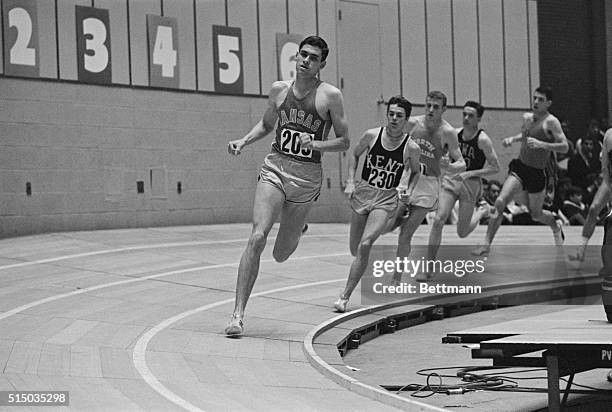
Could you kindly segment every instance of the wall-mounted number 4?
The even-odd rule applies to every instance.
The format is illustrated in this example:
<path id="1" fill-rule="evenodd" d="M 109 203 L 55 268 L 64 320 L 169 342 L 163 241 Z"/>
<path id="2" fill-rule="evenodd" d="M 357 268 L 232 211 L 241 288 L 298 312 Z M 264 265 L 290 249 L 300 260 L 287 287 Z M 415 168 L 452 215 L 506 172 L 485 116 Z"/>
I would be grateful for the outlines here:
<path id="1" fill-rule="evenodd" d="M 173 32 L 172 27 L 165 26 L 157 26 L 157 31 L 153 51 L 153 64 L 161 66 L 161 73 L 162 77 L 174 77 L 174 71 L 177 64 L 177 52 L 174 48 L 173 43 Z"/>
<path id="2" fill-rule="evenodd" d="M 180 52 L 178 38 L 178 23 L 176 18 L 167 16 L 147 15 L 147 25 L 149 56 L 149 84 L 155 87 L 174 88 L 178 88 L 180 83 Z"/>

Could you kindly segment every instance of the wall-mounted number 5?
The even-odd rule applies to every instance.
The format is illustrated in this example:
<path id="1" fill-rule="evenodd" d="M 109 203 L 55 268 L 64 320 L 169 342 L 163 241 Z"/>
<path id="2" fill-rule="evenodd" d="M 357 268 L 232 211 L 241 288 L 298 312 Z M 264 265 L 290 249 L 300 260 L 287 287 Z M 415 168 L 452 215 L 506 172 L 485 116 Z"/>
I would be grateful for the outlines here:
<path id="1" fill-rule="evenodd" d="M 179 78 L 178 25 L 177 18 L 152 15 L 147 15 L 148 44 L 149 50 L 149 84 L 153 86 L 171 88 L 179 88 Z"/>
<path id="2" fill-rule="evenodd" d="M 237 94 L 244 94 L 244 79 L 242 65 L 241 28 L 222 26 L 213 26 L 214 75 L 215 83 L 215 91 L 220 93 Z"/>
<path id="3" fill-rule="evenodd" d="M 78 80 L 83 82 L 94 83 L 107 84 L 111 83 L 111 45 L 109 27 L 110 27 L 108 10 L 89 7 L 75 6 L 76 26 L 77 52 Z"/>
<path id="4" fill-rule="evenodd" d="M 4 55 L 5 73 L 11 75 L 33 77 L 39 77 L 38 48 L 37 6 L 34 0 L 7 0 L 3 2 L 4 49 L 8 52 Z"/>

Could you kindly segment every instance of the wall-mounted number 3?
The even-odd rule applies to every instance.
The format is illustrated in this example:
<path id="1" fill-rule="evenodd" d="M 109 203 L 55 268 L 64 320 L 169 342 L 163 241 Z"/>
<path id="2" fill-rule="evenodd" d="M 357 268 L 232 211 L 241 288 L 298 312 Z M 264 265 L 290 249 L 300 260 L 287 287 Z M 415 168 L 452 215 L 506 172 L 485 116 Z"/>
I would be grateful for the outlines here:
<path id="1" fill-rule="evenodd" d="M 83 20 L 83 34 L 85 37 L 85 47 L 86 51 L 84 57 L 84 64 L 85 70 L 94 73 L 100 73 L 108 66 L 109 58 L 108 50 L 105 44 L 107 37 L 107 30 L 105 24 L 98 19 L 90 17 Z"/>
<path id="2" fill-rule="evenodd" d="M 89 7 L 75 6 L 77 46 L 77 60 L 78 80 L 89 83 L 110 84 L 112 81 L 112 55 L 109 14 L 108 10 Z"/>

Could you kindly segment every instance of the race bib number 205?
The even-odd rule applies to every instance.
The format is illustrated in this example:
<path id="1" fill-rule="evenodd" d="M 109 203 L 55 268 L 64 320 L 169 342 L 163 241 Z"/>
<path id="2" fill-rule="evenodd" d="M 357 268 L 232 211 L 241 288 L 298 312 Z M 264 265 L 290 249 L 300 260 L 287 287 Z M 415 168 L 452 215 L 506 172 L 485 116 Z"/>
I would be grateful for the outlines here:
<path id="1" fill-rule="evenodd" d="M 280 146 L 280 150 L 284 153 L 295 156 L 298 156 L 308 158 L 312 157 L 312 149 L 303 148 L 301 147 L 300 136 L 303 132 L 293 130 L 284 128 L 281 132 Z M 311 140 L 314 138 L 314 134 L 310 133 L 305 133 L 309 135 Z"/>

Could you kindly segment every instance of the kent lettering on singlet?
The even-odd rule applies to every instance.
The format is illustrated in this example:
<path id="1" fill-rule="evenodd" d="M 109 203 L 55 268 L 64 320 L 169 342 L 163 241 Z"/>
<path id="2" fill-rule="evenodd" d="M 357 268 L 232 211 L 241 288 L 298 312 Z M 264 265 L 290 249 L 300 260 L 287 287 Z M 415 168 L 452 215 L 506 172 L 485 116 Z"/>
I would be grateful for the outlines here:
<path id="1" fill-rule="evenodd" d="M 368 151 L 362 170 L 361 178 L 371 186 L 380 189 L 394 189 L 399 185 L 404 166 L 403 159 L 404 148 L 408 138 L 404 136 L 402 143 L 392 151 L 385 149 L 382 144 L 382 134 L 385 128 L 381 128 L 374 144 Z"/>

